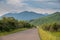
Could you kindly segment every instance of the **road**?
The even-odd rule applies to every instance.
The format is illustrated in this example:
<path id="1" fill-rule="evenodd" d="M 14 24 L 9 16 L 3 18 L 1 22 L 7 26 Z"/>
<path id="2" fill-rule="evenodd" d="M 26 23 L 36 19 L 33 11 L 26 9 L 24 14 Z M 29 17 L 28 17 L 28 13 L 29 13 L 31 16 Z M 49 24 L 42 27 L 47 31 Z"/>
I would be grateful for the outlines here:
<path id="1" fill-rule="evenodd" d="M 31 29 L 30 29 L 23 31 L 16 33 L 4 36 L 0 37 L 0 40 L 40 40 L 37 29 L 35 28 Z"/>

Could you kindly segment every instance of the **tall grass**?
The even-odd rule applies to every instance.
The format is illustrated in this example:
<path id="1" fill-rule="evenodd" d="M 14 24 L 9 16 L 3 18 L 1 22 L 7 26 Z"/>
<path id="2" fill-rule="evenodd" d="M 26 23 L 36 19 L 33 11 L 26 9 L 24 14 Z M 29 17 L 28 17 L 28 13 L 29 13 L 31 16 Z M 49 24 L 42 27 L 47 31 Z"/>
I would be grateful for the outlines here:
<path id="1" fill-rule="evenodd" d="M 43 30 L 44 29 L 39 28 L 38 31 L 41 38 L 41 40 L 59 40 L 58 37 L 54 36 L 48 32 Z"/>

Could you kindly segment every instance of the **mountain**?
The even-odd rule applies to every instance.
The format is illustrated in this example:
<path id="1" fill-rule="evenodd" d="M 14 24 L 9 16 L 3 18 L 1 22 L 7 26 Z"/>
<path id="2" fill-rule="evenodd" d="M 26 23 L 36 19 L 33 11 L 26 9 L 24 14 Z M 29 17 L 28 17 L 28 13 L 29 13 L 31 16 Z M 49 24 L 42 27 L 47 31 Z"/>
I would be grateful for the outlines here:
<path id="1" fill-rule="evenodd" d="M 60 23 L 60 12 L 56 12 L 54 13 L 49 15 L 45 17 L 39 18 L 32 21 L 31 22 L 32 24 L 37 25 L 45 24 L 46 22 L 46 24 L 54 22 Z"/>
<path id="2" fill-rule="evenodd" d="M 25 12 L 15 13 L 9 13 L 2 16 L 3 18 L 3 16 L 6 17 L 14 17 L 15 19 L 22 20 L 29 20 L 34 19 L 45 16 L 47 15 L 40 14 L 33 12 L 23 11 Z"/>

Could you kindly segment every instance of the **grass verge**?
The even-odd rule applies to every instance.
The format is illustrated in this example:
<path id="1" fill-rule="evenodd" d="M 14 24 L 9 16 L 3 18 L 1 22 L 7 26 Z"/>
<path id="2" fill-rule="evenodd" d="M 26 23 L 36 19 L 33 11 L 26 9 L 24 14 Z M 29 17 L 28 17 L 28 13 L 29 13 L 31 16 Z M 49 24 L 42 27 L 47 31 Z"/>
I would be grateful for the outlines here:
<path id="1" fill-rule="evenodd" d="M 44 29 L 39 28 L 38 31 L 41 38 L 41 40 L 60 40 L 60 38 L 59 38 L 55 36 L 53 36 L 53 34 L 49 32 L 42 30 Z"/>
<path id="2" fill-rule="evenodd" d="M 20 29 L 16 29 L 12 31 L 8 32 L 0 32 L 0 36 L 4 36 L 10 34 L 22 31 L 28 29 L 26 28 L 18 28 Z"/>

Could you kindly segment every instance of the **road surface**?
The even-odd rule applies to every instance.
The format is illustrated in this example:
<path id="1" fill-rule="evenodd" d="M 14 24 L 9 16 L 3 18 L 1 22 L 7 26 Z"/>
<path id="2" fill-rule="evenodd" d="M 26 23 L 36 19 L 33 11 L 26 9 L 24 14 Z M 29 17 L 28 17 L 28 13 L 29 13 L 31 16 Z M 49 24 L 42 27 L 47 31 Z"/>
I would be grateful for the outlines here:
<path id="1" fill-rule="evenodd" d="M 40 40 L 37 29 L 33 28 L 34 29 L 30 29 L 23 31 L 17 33 L 11 34 L 6 36 L 0 37 L 0 40 Z"/>

